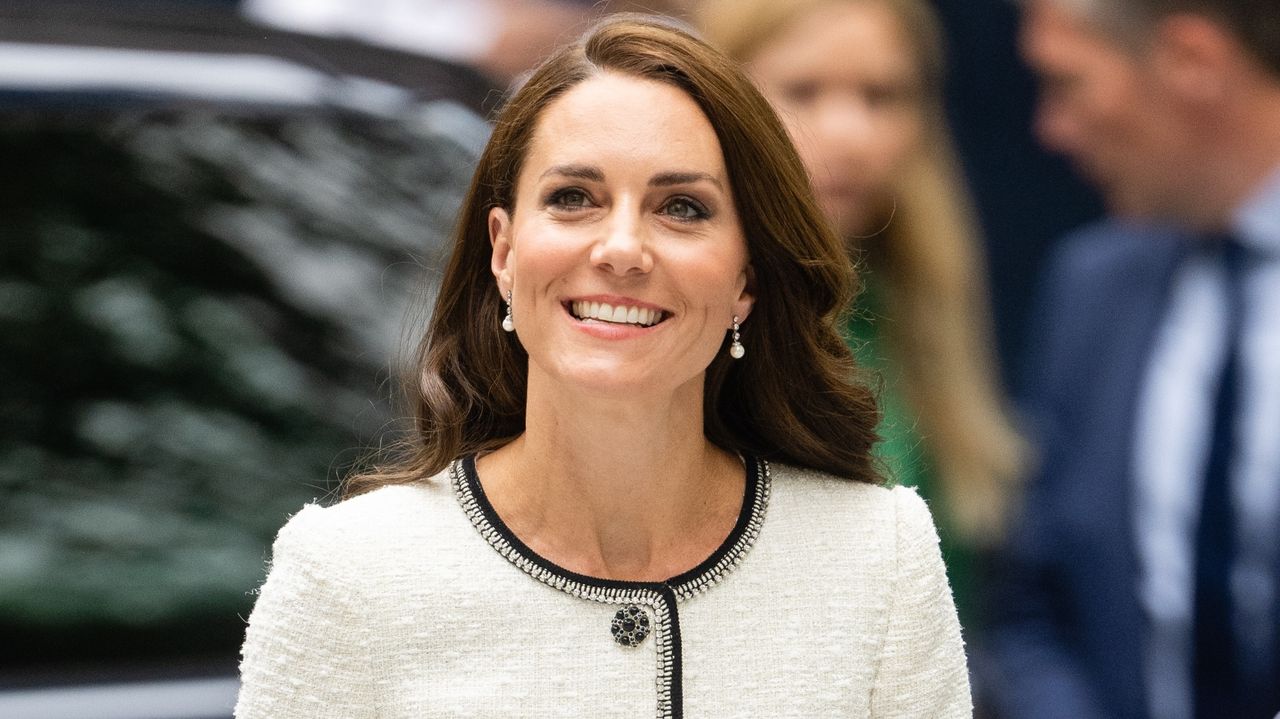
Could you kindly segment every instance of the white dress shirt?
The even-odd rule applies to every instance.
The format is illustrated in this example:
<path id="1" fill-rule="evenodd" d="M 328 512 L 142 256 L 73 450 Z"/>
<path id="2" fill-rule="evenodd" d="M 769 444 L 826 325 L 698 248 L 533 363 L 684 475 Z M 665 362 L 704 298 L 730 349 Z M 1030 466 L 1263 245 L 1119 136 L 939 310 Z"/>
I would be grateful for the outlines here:
<path id="1" fill-rule="evenodd" d="M 1136 538 L 1140 571 L 1138 593 L 1151 625 L 1145 648 L 1149 710 L 1153 719 L 1190 719 L 1192 712 L 1191 661 L 1196 527 L 1218 380 L 1225 358 L 1227 301 L 1225 272 L 1211 251 L 1186 261 L 1173 279 L 1169 308 L 1158 332 L 1139 401 L 1134 452 Z M 1232 463 L 1232 489 L 1240 549 L 1232 575 L 1236 618 L 1248 663 L 1265 657 L 1274 636 L 1273 611 L 1278 579 L 1275 575 L 1280 503 L 1280 171 L 1278 167 L 1261 189 L 1232 216 L 1232 232 L 1249 250 L 1244 276 L 1245 315 L 1242 327 L 1242 392 L 1236 426 L 1240 433 Z"/>

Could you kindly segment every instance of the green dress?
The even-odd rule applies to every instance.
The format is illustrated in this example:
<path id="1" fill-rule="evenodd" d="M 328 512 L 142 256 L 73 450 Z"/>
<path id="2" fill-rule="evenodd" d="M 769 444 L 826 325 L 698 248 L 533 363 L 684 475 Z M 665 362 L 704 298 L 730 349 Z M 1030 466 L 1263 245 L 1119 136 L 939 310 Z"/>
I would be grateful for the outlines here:
<path id="1" fill-rule="evenodd" d="M 975 557 L 972 548 L 960 541 L 950 526 L 948 509 L 936 478 L 936 470 L 917 429 L 917 419 L 905 403 L 901 376 L 886 356 L 885 341 L 880 329 L 886 321 L 881 296 L 870 284 L 859 298 L 846 326 L 846 340 L 860 365 L 871 370 L 873 383 L 882 414 L 877 430 L 881 438 L 872 453 L 891 483 L 915 487 L 931 506 L 941 539 L 941 547 L 962 624 L 968 629 L 975 619 L 974 594 Z"/>

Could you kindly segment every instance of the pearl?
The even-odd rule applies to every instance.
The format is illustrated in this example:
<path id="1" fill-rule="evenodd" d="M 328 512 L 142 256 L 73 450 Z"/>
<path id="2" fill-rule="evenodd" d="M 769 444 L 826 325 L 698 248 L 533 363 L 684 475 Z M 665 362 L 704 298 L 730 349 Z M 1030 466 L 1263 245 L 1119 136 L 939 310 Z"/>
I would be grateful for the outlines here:
<path id="1" fill-rule="evenodd" d="M 729 352 L 730 356 L 735 359 L 741 359 L 745 354 L 745 347 L 740 343 L 736 342 L 730 345 Z"/>

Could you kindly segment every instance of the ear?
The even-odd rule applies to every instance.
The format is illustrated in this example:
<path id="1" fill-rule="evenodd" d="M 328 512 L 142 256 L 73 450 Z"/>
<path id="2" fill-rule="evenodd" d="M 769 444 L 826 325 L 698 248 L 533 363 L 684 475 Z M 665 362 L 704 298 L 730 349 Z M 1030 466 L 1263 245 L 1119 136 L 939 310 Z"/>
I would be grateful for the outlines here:
<path id="1" fill-rule="evenodd" d="M 492 250 L 491 257 L 491 270 L 497 281 L 499 291 L 504 298 L 511 289 L 513 282 L 511 268 L 514 257 L 513 248 L 511 243 L 512 223 L 510 214 L 505 208 L 495 207 L 490 210 L 488 219 L 489 235 Z"/>
<path id="2" fill-rule="evenodd" d="M 753 309 L 756 295 L 756 278 L 753 265 L 747 263 L 739 279 L 739 294 L 733 305 L 733 314 L 737 316 L 740 323 L 745 322 Z"/>
<path id="3" fill-rule="evenodd" d="M 1201 15 L 1183 13 L 1169 16 L 1159 21 L 1152 39 L 1151 54 L 1154 69 L 1162 85 L 1184 100 L 1199 104 L 1218 104 L 1225 100 L 1231 89 L 1235 63 L 1240 61 L 1241 48 L 1228 30 L 1211 18 Z"/>

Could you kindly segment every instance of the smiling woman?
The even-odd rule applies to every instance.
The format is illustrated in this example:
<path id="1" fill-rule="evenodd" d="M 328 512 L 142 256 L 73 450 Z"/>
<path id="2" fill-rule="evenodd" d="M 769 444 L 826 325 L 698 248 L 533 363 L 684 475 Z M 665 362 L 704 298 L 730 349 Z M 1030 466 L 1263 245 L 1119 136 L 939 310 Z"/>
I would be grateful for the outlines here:
<path id="1" fill-rule="evenodd" d="M 489 211 L 493 270 L 503 297 L 509 293 L 520 342 L 530 356 L 528 399 L 539 404 L 543 395 L 579 405 L 593 396 L 610 403 L 627 387 L 664 404 L 701 405 L 703 373 L 715 357 L 733 320 L 746 321 L 753 303 L 748 287 L 747 247 L 730 192 L 726 166 L 715 132 L 695 101 L 678 86 L 608 70 L 572 88 L 545 110 L 533 136 L 510 211 L 498 206 Z M 697 428 L 669 426 L 664 446 L 698 437 Z M 565 420 L 591 420 L 596 413 L 574 411 Z"/>
<path id="2" fill-rule="evenodd" d="M 540 67 L 502 110 L 461 212 L 453 253 L 410 382 L 417 432 L 402 456 L 348 483 L 348 498 L 333 508 L 307 507 L 281 530 L 245 643 L 239 717 L 633 716 L 969 716 L 969 694 L 959 630 L 929 512 L 912 490 L 884 488 L 869 459 L 879 412 L 837 330 L 855 285 L 840 242 L 826 226 L 785 128 L 735 65 L 683 31 L 652 18 L 625 16 L 600 25 Z"/>

